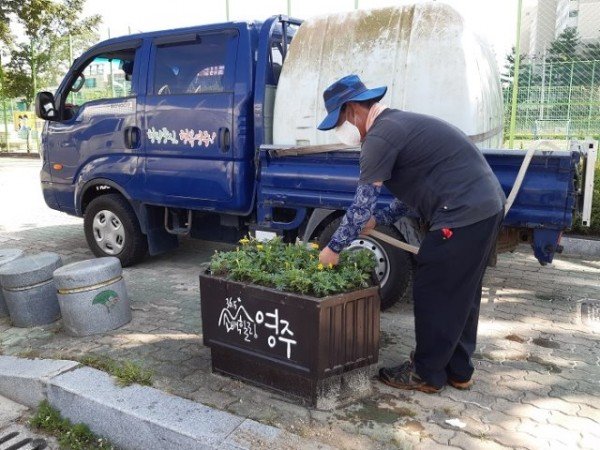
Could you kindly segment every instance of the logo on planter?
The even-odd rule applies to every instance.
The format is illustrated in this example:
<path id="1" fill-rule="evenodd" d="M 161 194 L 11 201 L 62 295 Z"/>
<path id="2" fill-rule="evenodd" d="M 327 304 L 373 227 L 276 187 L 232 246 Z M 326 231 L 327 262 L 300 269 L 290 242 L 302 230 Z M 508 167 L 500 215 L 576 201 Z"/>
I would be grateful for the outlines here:
<path id="1" fill-rule="evenodd" d="M 95 296 L 92 302 L 92 305 L 96 304 L 100 304 L 106 307 L 108 312 L 110 312 L 110 309 L 120 301 L 118 294 L 112 290 L 108 290 L 102 292 Z"/>
<path id="2" fill-rule="evenodd" d="M 238 297 L 234 300 L 232 296 L 226 299 L 226 307 L 221 311 L 218 326 L 223 326 L 228 333 L 233 331 L 244 337 L 244 342 L 251 342 L 251 338 L 255 340 L 259 338 L 257 327 L 262 326 L 273 331 L 268 331 L 269 335 L 267 339 L 267 343 L 270 348 L 276 347 L 277 343 L 281 342 L 287 345 L 286 354 L 289 360 L 291 357 L 291 346 L 297 344 L 297 341 L 289 338 L 295 336 L 289 325 L 289 321 L 280 318 L 278 307 L 272 312 L 257 311 L 253 318 L 242 304 L 242 299 Z"/>

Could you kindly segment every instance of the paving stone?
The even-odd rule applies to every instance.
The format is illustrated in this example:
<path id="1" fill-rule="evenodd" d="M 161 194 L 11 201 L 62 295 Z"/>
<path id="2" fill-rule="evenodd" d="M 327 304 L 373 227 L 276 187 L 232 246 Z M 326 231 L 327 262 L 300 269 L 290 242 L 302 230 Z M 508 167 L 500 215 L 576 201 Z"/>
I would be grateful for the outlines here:
<path id="1" fill-rule="evenodd" d="M 463 449 L 484 450 L 500 450 L 510 448 L 503 445 L 497 443 L 487 438 L 487 434 L 482 434 L 479 436 L 473 436 L 469 434 L 462 432 L 458 432 L 455 437 L 450 440 L 450 444 Z"/>
<path id="2" fill-rule="evenodd" d="M 588 450 L 597 450 L 599 447 L 599 441 L 597 437 L 593 435 L 584 435 L 578 442 L 578 447 L 582 449 Z"/>
<path id="3" fill-rule="evenodd" d="M 551 448 L 548 442 L 540 436 L 535 437 L 527 433 L 512 430 L 508 432 L 502 428 L 491 426 L 486 435 L 487 439 L 492 440 L 504 446 L 513 448 L 538 449 L 549 449 Z"/>
<path id="4" fill-rule="evenodd" d="M 600 423 L 597 422 L 588 418 L 567 415 L 553 410 L 550 415 L 548 422 L 552 425 L 556 425 L 576 434 L 587 435 L 591 435 L 596 436 L 600 444 Z"/>
<path id="5" fill-rule="evenodd" d="M 580 417 L 584 417 L 589 419 L 600 424 L 600 405 L 596 400 L 595 407 L 587 405 L 579 405 L 580 409 L 577 414 Z"/>

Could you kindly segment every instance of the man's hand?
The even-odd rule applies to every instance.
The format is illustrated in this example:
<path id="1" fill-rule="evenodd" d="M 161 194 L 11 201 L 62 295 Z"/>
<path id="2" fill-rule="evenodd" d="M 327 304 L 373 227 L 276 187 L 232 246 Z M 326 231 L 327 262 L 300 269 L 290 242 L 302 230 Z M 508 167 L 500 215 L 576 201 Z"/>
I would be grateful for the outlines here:
<path id="1" fill-rule="evenodd" d="M 360 233 L 362 235 L 367 235 L 371 232 L 370 231 L 374 229 L 376 225 L 376 221 L 374 217 L 375 216 L 371 216 L 368 221 L 363 228 Z"/>
<path id="2" fill-rule="evenodd" d="M 335 252 L 328 247 L 327 246 L 320 252 L 319 256 L 319 260 L 322 265 L 327 266 L 330 264 L 334 265 L 334 266 L 338 264 L 339 260 L 339 254 Z"/>

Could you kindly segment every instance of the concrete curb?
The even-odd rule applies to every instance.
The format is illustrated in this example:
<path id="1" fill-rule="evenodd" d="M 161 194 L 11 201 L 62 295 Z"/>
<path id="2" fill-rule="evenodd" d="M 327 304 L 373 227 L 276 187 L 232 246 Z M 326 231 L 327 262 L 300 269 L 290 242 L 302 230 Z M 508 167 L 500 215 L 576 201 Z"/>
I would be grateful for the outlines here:
<path id="1" fill-rule="evenodd" d="M 304 439 L 289 432 L 201 404 L 165 393 L 153 388 L 134 385 L 123 388 L 118 387 L 111 376 L 98 370 L 80 366 L 77 362 L 61 360 L 25 359 L 8 356 L 0 356 L 0 394 L 16 402 L 35 408 L 42 400 L 47 399 L 51 405 L 72 421 L 86 423 L 93 432 L 112 441 L 117 446 L 124 449 L 223 449 L 227 450 L 259 448 L 280 449 L 329 449 L 326 445 Z"/>
<path id="2" fill-rule="evenodd" d="M 588 239 L 584 237 L 562 236 L 560 243 L 563 247 L 563 255 L 571 257 L 589 257 L 596 258 L 600 257 L 600 240 Z"/>
<path id="3" fill-rule="evenodd" d="M 32 408 L 36 408 L 40 402 L 47 398 L 47 387 L 50 380 L 55 377 L 63 373 L 74 369 L 79 366 L 78 362 L 63 360 L 32 360 L 8 356 L 0 356 L 0 394 L 16 402 Z"/>

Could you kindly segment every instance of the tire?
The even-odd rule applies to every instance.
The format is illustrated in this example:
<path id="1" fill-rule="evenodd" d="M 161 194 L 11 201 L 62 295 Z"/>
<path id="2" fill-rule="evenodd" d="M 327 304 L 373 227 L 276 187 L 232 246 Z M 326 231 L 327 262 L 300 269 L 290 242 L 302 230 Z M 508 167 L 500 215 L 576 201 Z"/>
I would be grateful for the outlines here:
<path id="1" fill-rule="evenodd" d="M 87 242 L 94 255 L 98 257 L 113 256 L 119 258 L 123 267 L 132 265 L 140 261 L 145 257 L 147 250 L 147 238 L 141 231 L 138 219 L 129 202 L 119 194 L 106 194 L 93 199 L 85 210 L 84 217 L 84 229 Z"/>
<path id="2" fill-rule="evenodd" d="M 409 285 L 411 280 L 412 268 L 412 260 L 410 256 L 407 252 L 371 237 L 363 238 L 362 237 L 353 241 L 347 249 L 352 249 L 365 248 L 371 250 L 379 260 L 380 265 L 376 268 L 376 272 L 377 279 L 381 280 L 380 289 L 381 309 L 386 310 L 402 299 L 406 298 L 410 298 Z M 341 217 L 334 220 L 325 227 L 318 237 L 319 247 L 324 248 L 329 242 L 331 238 L 341 223 Z M 402 239 L 401 235 L 395 228 L 386 226 L 379 226 L 375 229 L 398 239 Z"/>

